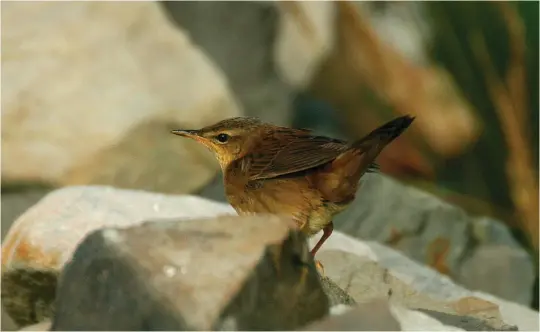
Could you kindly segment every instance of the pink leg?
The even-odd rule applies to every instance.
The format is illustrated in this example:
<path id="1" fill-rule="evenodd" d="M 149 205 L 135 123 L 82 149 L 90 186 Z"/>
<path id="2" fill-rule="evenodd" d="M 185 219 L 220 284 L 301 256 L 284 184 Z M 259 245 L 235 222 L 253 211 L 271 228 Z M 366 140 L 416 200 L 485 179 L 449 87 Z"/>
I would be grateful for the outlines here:
<path id="1" fill-rule="evenodd" d="M 314 257 L 316 253 L 320 248 L 325 241 L 329 238 L 333 231 L 333 222 L 331 221 L 323 230 L 323 234 L 322 236 L 315 246 L 311 251 L 311 253 Z"/>

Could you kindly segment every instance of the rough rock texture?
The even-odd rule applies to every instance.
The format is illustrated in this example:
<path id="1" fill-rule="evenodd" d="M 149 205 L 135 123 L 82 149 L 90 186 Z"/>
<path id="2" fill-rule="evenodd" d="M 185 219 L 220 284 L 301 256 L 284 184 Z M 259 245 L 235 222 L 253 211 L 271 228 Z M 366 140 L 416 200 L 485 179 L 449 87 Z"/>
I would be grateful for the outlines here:
<path id="1" fill-rule="evenodd" d="M 359 303 L 382 297 L 390 298 L 394 315 L 404 330 L 446 330 L 450 327 L 455 330 L 464 330 L 474 326 L 473 330 L 516 330 L 539 330 L 539 313 L 523 305 L 504 300 L 483 292 L 471 291 L 455 284 L 448 278 L 427 267 L 418 264 L 397 251 L 375 242 L 363 242 L 335 230 L 332 235 L 319 252 L 316 258 L 320 260 L 325 267 L 326 275 L 333 280 Z M 310 239 L 310 244 L 314 245 L 317 239 Z"/>
<path id="2" fill-rule="evenodd" d="M 214 216 L 220 214 L 236 214 L 231 207 L 192 196 L 169 196 L 144 192 L 115 189 L 109 187 L 95 186 L 93 187 L 69 187 L 55 191 L 48 195 L 35 206 L 27 211 L 14 223 L 2 245 L 2 297 L 5 308 L 18 324 L 23 326 L 35 323 L 51 315 L 55 289 L 59 272 L 72 255 L 74 250 L 84 237 L 102 227 L 128 227 L 136 225 L 145 220 L 191 219 Z M 353 300 L 328 279 L 323 278 L 321 282 L 332 304 L 352 304 Z"/>
<path id="3" fill-rule="evenodd" d="M 322 278 L 322 285 L 325 290 L 340 289 L 329 296 L 330 303 L 335 307 L 365 302 L 375 298 L 385 297 L 390 299 L 392 313 L 404 330 L 434 330 L 447 329 L 462 330 L 472 325 L 477 328 L 510 329 L 517 325 L 520 330 L 538 330 L 538 313 L 518 304 L 509 302 L 485 293 L 472 292 L 454 284 L 446 277 L 431 269 L 421 266 L 392 249 L 374 242 L 362 242 L 336 230 L 317 256 L 324 263 L 327 278 Z M 191 196 L 169 196 L 138 191 L 122 190 L 96 186 L 64 188 L 51 193 L 17 220 L 3 244 L 3 276 L 30 276 L 33 285 L 45 279 L 32 280 L 32 271 L 58 271 L 65 262 L 69 260 L 74 249 L 87 234 L 103 226 L 124 228 L 137 225 L 144 220 L 162 221 L 166 223 L 171 219 L 200 218 L 223 214 L 235 214 L 230 206 Z M 50 281 L 48 288 L 25 288 L 29 282 L 16 284 L 17 278 L 8 279 L 17 286 L 1 292 L 4 299 L 10 294 L 21 294 L 22 301 L 12 301 L 7 303 L 19 303 L 19 307 L 13 305 L 7 308 L 11 314 L 23 309 L 23 317 L 36 317 L 45 311 L 42 303 L 47 303 L 47 291 L 54 287 L 54 282 Z M 24 302 L 25 290 L 31 296 L 30 301 Z M 353 299 L 347 298 L 341 289 L 346 290 Z M 311 246 L 316 241 L 316 237 L 310 240 Z M 324 284 L 331 279 L 336 282 Z"/>
<path id="4" fill-rule="evenodd" d="M 334 224 L 336 229 L 359 239 L 376 240 L 402 252 L 416 261 L 430 266 L 442 273 L 448 275 L 470 289 L 484 291 L 518 303 L 529 305 L 531 300 L 534 278 L 534 267 L 531 257 L 512 237 L 507 227 L 497 220 L 486 218 L 473 219 L 459 208 L 446 203 L 432 195 L 402 184 L 382 174 L 368 174 L 363 177 L 356 199 L 350 207 L 336 217 Z M 199 193 L 205 197 L 226 202 L 221 176 L 214 180 Z"/>
<path id="5" fill-rule="evenodd" d="M 272 216 L 228 216 L 206 220 L 153 222 L 121 230 L 112 228 L 94 232 L 82 242 L 65 268 L 57 292 L 56 313 L 52 321 L 52 330 L 220 330 L 224 329 L 243 330 L 290 330 L 320 318 L 328 313 L 328 303 L 303 235 L 296 230 L 293 221 Z"/>
<path id="6" fill-rule="evenodd" d="M 455 302 L 437 299 L 424 292 L 420 292 L 397 278 L 388 270 L 375 261 L 365 257 L 360 257 L 354 254 L 336 250 L 324 250 L 317 257 L 330 272 L 326 274 L 358 302 L 363 303 L 386 297 L 391 301 L 409 309 L 421 310 L 444 324 L 462 328 L 468 327 L 466 323 L 473 325 L 478 330 L 514 330 L 515 328 L 503 322 L 497 305 L 487 301 L 471 297 L 461 299 Z M 399 315 L 400 321 L 405 319 L 403 315 Z"/>
<path id="7" fill-rule="evenodd" d="M 336 229 L 359 238 L 374 240 L 387 244 L 419 262 L 426 263 L 440 272 L 448 275 L 470 289 L 485 291 L 512 301 L 528 305 L 531 300 L 534 277 L 534 266 L 531 257 L 512 237 L 508 229 L 498 221 L 485 218 L 475 219 L 469 216 L 461 209 L 446 203 L 431 195 L 412 187 L 407 187 L 388 177 L 370 174 L 365 177 L 358 193 L 355 204 L 336 218 Z M 489 247 L 492 259 L 478 260 L 478 255 L 487 258 L 485 252 Z M 491 274 L 489 279 L 477 277 L 483 270 Z M 506 288 L 506 284 L 512 284 L 511 288 Z M 472 259 L 476 264 L 470 264 Z M 519 283 L 514 282 L 519 279 Z"/>
<path id="8" fill-rule="evenodd" d="M 50 189 L 42 188 L 27 189 L 25 190 L 18 190 L 10 192 L 11 193 L 2 192 L 1 203 L 1 224 L 2 222 L 1 233 L 2 241 L 10 228 L 13 221 L 17 218 L 29 208 L 40 200 L 45 195 L 50 191 Z M 17 326 L 2 307 L 1 328 L 2 331 L 13 331 L 17 330 Z"/>
<path id="9" fill-rule="evenodd" d="M 223 74 L 182 32 L 168 21 L 159 4 L 151 2 L 124 3 L 104 2 L 10 2 L 2 5 L 2 171 L 3 182 L 39 181 L 58 185 L 95 183 L 173 193 L 187 193 L 201 187 L 215 175 L 218 166 L 209 153 L 192 142 L 178 139 L 168 133 L 171 127 L 200 127 L 227 117 L 241 115 L 240 110 L 228 87 Z"/>
<path id="10" fill-rule="evenodd" d="M 4 308 L 20 326 L 38 322 L 43 315 L 47 316 L 51 312 L 48 306 L 52 300 L 50 293 L 55 288 L 58 272 L 70 258 L 76 247 L 87 234 L 102 227 L 128 227 L 147 219 L 160 218 L 193 218 L 208 217 L 227 213 L 234 214 L 232 208 L 195 197 L 181 197 L 115 189 L 108 187 L 94 186 L 96 187 L 69 187 L 52 192 L 18 218 L 11 228 L 2 244 L 2 296 Z M 34 303 L 44 303 L 48 305 L 35 307 Z"/>
<path id="11" fill-rule="evenodd" d="M 194 1 L 173 1 L 160 3 L 167 10 L 171 18 L 184 30 L 188 33 L 191 39 L 205 51 L 221 69 L 226 75 L 234 94 L 242 105 L 246 115 L 254 116 L 281 125 L 288 125 L 292 122 L 291 109 L 291 101 L 294 96 L 292 88 L 277 75 L 274 59 L 274 42 L 276 38 L 276 29 L 281 25 L 280 12 L 272 2 L 216 2 Z"/>
<path id="12" fill-rule="evenodd" d="M 343 305 L 347 305 L 351 306 L 357 303 L 350 295 L 336 284 L 336 283 L 326 276 L 321 276 L 321 284 L 325 292 L 328 296 L 330 304 L 330 306 Z"/>

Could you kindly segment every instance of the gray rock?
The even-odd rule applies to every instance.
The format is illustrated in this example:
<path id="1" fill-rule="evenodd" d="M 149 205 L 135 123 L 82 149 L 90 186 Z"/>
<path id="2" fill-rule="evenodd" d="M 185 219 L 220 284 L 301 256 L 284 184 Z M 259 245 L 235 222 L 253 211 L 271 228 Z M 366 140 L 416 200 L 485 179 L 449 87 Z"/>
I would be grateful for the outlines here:
<path id="1" fill-rule="evenodd" d="M 221 69 L 226 74 L 232 90 L 242 104 L 245 114 L 281 125 L 291 124 L 292 119 L 290 107 L 293 95 L 291 88 L 277 77 L 274 67 L 273 48 L 278 20 L 278 13 L 274 5 L 270 2 L 232 2 L 175 1 L 161 3 L 176 23 L 189 33 L 190 39 L 205 51 Z"/>
<path id="2" fill-rule="evenodd" d="M 453 326 L 460 328 L 466 331 L 518 331 L 518 327 L 514 326 L 504 324 L 499 327 L 494 327 L 490 325 L 483 320 L 475 317 L 467 316 L 460 316 L 432 310 L 424 309 L 417 309 L 417 310 L 427 314 L 432 317 L 435 318 L 442 323 L 446 325 Z"/>
<path id="3" fill-rule="evenodd" d="M 498 245 L 510 247 L 516 247 L 520 245 L 514 238 L 507 227 L 500 221 L 487 217 L 481 217 L 473 221 L 473 229 L 472 229 L 475 240 L 482 244 Z"/>
<path id="4" fill-rule="evenodd" d="M 65 268 L 58 287 L 56 309 L 50 330 L 220 330 L 224 329 L 243 330 L 291 330 L 321 318 L 329 312 L 328 300 L 324 292 L 303 235 L 296 230 L 292 221 L 272 216 L 257 216 L 241 217 L 225 216 L 219 218 L 188 221 L 152 222 L 124 229 L 105 229 L 92 233 L 82 242 Z"/>
<path id="5" fill-rule="evenodd" d="M 347 301 L 342 289 L 359 304 L 378 298 L 390 296 L 394 316 L 406 330 L 447 330 L 455 327 L 451 325 L 442 326 L 438 320 L 416 309 L 422 309 L 441 312 L 458 317 L 470 317 L 482 320 L 496 329 L 503 329 L 507 325 L 517 325 L 522 330 L 538 330 L 538 313 L 524 306 L 503 300 L 482 292 L 472 292 L 454 283 L 448 278 L 427 267 L 420 265 L 396 251 L 376 242 L 359 241 L 336 230 L 316 257 L 324 263 L 327 279 L 323 278 L 322 285 L 333 304 Z M 33 271 L 58 273 L 72 257 L 74 251 L 85 237 L 103 227 L 137 227 L 142 220 L 153 220 L 157 225 L 173 218 L 195 219 L 193 228 L 198 226 L 199 219 L 234 213 L 230 206 L 210 201 L 199 197 L 167 195 L 97 186 L 64 188 L 54 191 L 18 218 L 2 243 L 2 270 L 4 277 L 21 275 L 31 276 Z M 44 313 L 41 297 L 34 294 L 35 301 L 26 301 L 28 310 Z M 25 294 L 23 290 L 36 289 L 25 285 L 20 291 L 16 289 L 21 283 L 11 281 L 12 288 L 7 294 Z M 226 319 L 221 324 L 220 329 L 234 329 L 237 325 L 235 319 Z M 328 251 L 347 251 L 349 255 L 328 256 Z M 405 311 L 396 310 L 398 303 L 407 307 Z M 161 244 L 152 239 L 154 247 L 161 248 Z M 318 240 L 315 236 L 309 241 L 312 246 Z M 145 253 L 138 262 L 149 255 Z M 9 277 L 8 281 L 18 279 Z M 344 307 L 340 304 L 333 307 Z M 142 242 L 149 241 L 148 237 Z"/>
<path id="6" fill-rule="evenodd" d="M 318 255 L 324 265 L 328 276 L 356 299 L 360 303 L 366 296 L 356 298 L 354 289 L 348 286 L 350 278 L 350 273 L 359 269 L 363 270 L 367 267 L 358 263 L 372 260 L 381 266 L 366 275 L 380 276 L 371 280 L 371 287 L 359 287 L 361 295 L 376 292 L 382 296 L 388 289 L 380 279 L 390 281 L 397 280 L 387 276 L 394 276 L 401 281 L 392 286 L 393 294 L 402 294 L 409 302 L 400 301 L 410 308 L 422 308 L 462 316 L 472 316 L 477 317 L 485 321 L 495 329 L 503 329 L 507 326 L 517 326 L 521 330 L 530 330 L 535 331 L 539 329 L 538 311 L 533 310 L 526 306 L 505 300 L 484 292 L 468 290 L 453 282 L 447 277 L 441 275 L 432 269 L 414 262 L 403 254 L 376 242 L 368 241 L 359 241 L 336 231 Z M 399 321 L 412 329 L 430 330 L 426 321 L 417 321 L 422 318 L 411 312 L 404 318 L 400 317 Z M 327 250 L 337 250 L 358 255 L 357 260 L 341 262 L 335 257 L 325 261 L 321 255 Z M 351 267 L 340 270 L 344 277 L 332 274 L 332 263 L 339 267 L 346 265 Z M 380 271 L 381 267 L 390 272 L 385 274 Z M 314 246 L 315 238 L 309 241 Z"/>
<path id="7" fill-rule="evenodd" d="M 419 290 L 395 276 L 394 273 L 377 262 L 370 259 L 342 251 L 326 249 L 320 252 L 317 257 L 323 264 L 329 278 L 335 281 L 336 285 L 344 290 L 359 303 L 364 303 L 387 297 L 393 303 L 412 310 L 420 310 L 443 324 L 454 326 L 466 330 L 474 327 L 495 330 L 516 330 L 517 328 L 504 322 L 496 304 L 473 297 L 464 297 L 457 300 L 442 299 L 431 296 L 429 292 Z M 402 315 L 397 317 L 397 321 L 411 320 Z"/>
<path id="8" fill-rule="evenodd" d="M 340 315 L 330 316 L 311 324 L 301 330 L 305 331 L 401 331 L 400 323 L 394 317 L 390 310 L 387 299 L 377 299 L 368 302 L 356 305 L 345 313 Z"/>
<path id="9" fill-rule="evenodd" d="M 526 252 L 518 251 L 511 247 L 503 245 L 485 245 L 476 248 L 464 261 L 460 269 L 458 281 L 465 285 L 475 285 L 473 289 L 495 294 L 503 298 L 512 300 L 519 303 L 530 304 L 533 292 L 534 274 L 532 259 Z M 529 291 L 525 288 L 528 284 L 530 286 Z"/>
<path id="10" fill-rule="evenodd" d="M 353 305 L 357 302 L 345 291 L 341 288 L 333 281 L 329 278 L 325 276 L 321 276 L 321 284 L 325 292 L 328 297 L 329 301 L 331 307 L 342 304 L 345 305 Z"/>
<path id="11" fill-rule="evenodd" d="M 417 261 L 428 265 L 462 283 L 468 288 L 487 291 L 503 298 L 528 305 L 531 299 L 534 276 L 532 261 L 528 254 L 517 242 L 512 240 L 509 230 L 498 221 L 485 218 L 477 222 L 474 218 L 469 216 L 461 209 L 446 203 L 435 197 L 418 189 L 400 184 L 399 182 L 381 174 L 368 174 L 363 179 L 355 201 L 349 209 L 338 215 L 335 221 L 335 228 L 345 233 L 361 239 L 375 240 L 389 245 Z M 493 258 L 498 250 L 500 255 L 498 260 L 477 258 L 475 251 L 486 252 L 483 248 L 494 244 L 504 244 L 505 248 L 499 246 L 495 249 L 489 249 Z M 495 271 L 502 267 L 512 269 L 512 273 L 501 274 L 496 278 L 483 279 L 472 277 L 486 271 Z M 515 283 L 515 275 L 523 276 L 520 283 Z"/>
<path id="12" fill-rule="evenodd" d="M 52 303 L 58 275 L 65 263 L 69 261 L 78 244 L 90 233 L 103 227 L 125 227 L 139 224 L 143 219 L 162 218 L 197 218 L 214 216 L 220 214 L 234 213 L 232 208 L 196 197 L 172 196 L 115 189 L 108 187 L 69 187 L 57 190 L 49 194 L 16 219 L 2 243 L 2 303 L 6 313 L 19 325 L 37 324 L 41 318 L 49 317 L 52 312 Z M 3 328 L 13 330 L 18 327 L 10 323 L 8 319 L 2 319 Z"/>
<path id="13" fill-rule="evenodd" d="M 368 174 L 363 177 L 355 202 L 335 219 L 335 229 L 357 238 L 374 240 L 388 245 L 420 263 L 429 265 L 471 289 L 485 291 L 509 300 L 528 305 L 531 299 L 534 279 L 534 266 L 531 257 L 512 237 L 507 227 L 498 221 L 487 218 L 475 219 L 469 216 L 461 209 L 446 203 L 430 194 L 409 186 L 404 185 L 382 174 Z M 226 202 L 221 174 L 212 183 L 199 192 L 202 196 Z M 497 271 L 503 268 L 506 272 L 498 272 L 495 278 L 482 278 L 483 271 Z M 495 244 L 503 246 L 490 247 Z M 517 278 L 523 282 L 516 283 Z"/>

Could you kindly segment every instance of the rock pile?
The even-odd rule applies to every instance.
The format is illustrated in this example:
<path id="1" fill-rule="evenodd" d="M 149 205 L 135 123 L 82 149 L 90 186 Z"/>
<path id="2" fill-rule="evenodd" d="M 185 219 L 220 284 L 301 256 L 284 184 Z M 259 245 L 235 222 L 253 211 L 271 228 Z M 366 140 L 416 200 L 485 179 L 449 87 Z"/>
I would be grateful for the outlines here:
<path id="1" fill-rule="evenodd" d="M 447 203 L 428 193 L 402 183 L 382 174 L 366 174 L 363 178 L 355 200 L 348 209 L 335 217 L 335 229 L 359 239 L 367 239 L 379 242 L 398 250 L 417 262 L 431 267 L 469 288 L 490 293 L 505 299 L 527 305 L 531 303 L 535 275 L 533 260 L 512 236 L 508 228 L 499 221 L 484 217 L 476 218 L 469 216 L 460 208 Z M 219 177 L 201 191 L 201 195 L 208 198 L 225 201 L 222 179 Z"/>
<path id="2" fill-rule="evenodd" d="M 422 267 L 389 248 L 375 243 L 364 243 L 336 231 L 318 257 L 325 264 L 326 276 L 321 278 L 317 273 L 306 242 L 287 219 L 268 215 L 237 217 L 230 206 L 191 196 L 174 196 L 96 186 L 85 187 L 69 187 L 52 192 L 18 219 L 9 232 L 2 246 L 2 297 L 5 309 L 19 325 L 42 324 L 24 329 L 77 330 L 121 329 L 140 330 L 201 330 L 216 329 L 239 330 L 259 329 L 424 330 L 443 329 L 460 330 L 524 330 L 538 328 L 537 312 L 485 294 L 467 291 L 430 269 Z"/>

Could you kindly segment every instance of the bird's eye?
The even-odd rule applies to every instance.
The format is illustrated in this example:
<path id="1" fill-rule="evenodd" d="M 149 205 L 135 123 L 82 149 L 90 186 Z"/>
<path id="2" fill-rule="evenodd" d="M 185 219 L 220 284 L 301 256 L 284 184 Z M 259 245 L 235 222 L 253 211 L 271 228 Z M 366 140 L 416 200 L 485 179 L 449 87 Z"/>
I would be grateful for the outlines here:
<path id="1" fill-rule="evenodd" d="M 218 142 L 222 143 L 226 143 L 229 139 L 229 135 L 222 133 L 218 135 L 217 134 L 216 138 Z"/>

